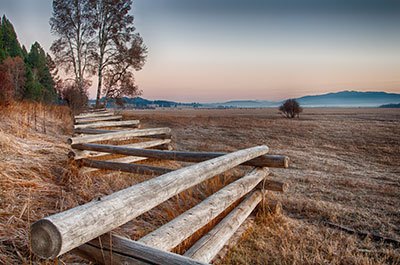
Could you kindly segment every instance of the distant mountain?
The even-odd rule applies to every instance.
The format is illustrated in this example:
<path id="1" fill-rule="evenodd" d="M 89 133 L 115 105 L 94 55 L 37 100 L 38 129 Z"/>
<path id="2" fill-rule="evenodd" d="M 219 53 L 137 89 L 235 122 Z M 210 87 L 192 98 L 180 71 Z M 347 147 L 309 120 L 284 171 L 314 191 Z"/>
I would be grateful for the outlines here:
<path id="1" fill-rule="evenodd" d="M 234 100 L 236 101 L 231 101 L 216 103 L 201 103 L 202 107 L 217 108 L 258 108 L 273 107 L 278 106 L 280 102 L 269 101 L 265 100 Z"/>
<path id="2" fill-rule="evenodd" d="M 309 107 L 377 107 L 383 104 L 395 103 L 400 101 L 400 94 L 381 92 L 369 92 L 347 91 L 343 91 L 341 92 L 324 94 L 322 95 L 305 96 L 297 99 L 300 104 L 301 105 Z"/>
<path id="3" fill-rule="evenodd" d="M 380 108 L 400 108 L 400 103 L 396 103 L 398 104 L 385 104 L 378 107 Z"/>
<path id="4" fill-rule="evenodd" d="M 378 107 L 383 104 L 387 104 L 400 102 L 400 94 L 381 92 L 369 92 L 347 91 L 342 91 L 340 92 L 323 94 L 321 95 L 313 95 L 301 97 L 295 99 L 304 107 Z M 252 108 L 275 107 L 279 106 L 283 101 L 250 100 L 237 100 L 235 101 L 231 101 L 220 103 L 214 103 L 202 104 L 203 106 L 210 107 L 239 108 Z"/>
<path id="5" fill-rule="evenodd" d="M 381 105 L 392 104 L 400 102 L 400 94 L 381 92 L 369 92 L 347 91 L 342 91 L 340 92 L 323 94 L 321 95 L 312 95 L 296 98 L 302 107 L 380 107 Z M 141 108 L 171 107 L 202 108 L 256 108 L 277 107 L 284 101 L 252 100 L 238 100 L 215 103 L 185 103 L 163 100 L 150 100 L 140 97 L 130 98 L 124 97 L 126 107 Z M 106 106 L 113 107 L 115 106 L 114 102 L 111 99 Z M 94 104 L 94 99 L 89 102 Z"/>

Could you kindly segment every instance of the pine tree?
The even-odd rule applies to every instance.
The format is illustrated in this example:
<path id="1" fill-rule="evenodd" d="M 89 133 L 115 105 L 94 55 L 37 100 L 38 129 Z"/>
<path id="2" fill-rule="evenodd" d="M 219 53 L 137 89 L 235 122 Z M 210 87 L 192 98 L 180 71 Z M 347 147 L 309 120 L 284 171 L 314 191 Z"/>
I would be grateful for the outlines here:
<path id="1" fill-rule="evenodd" d="M 47 56 L 45 52 L 38 42 L 35 42 L 31 47 L 31 49 L 27 56 L 26 62 L 27 66 L 27 98 L 33 100 L 48 102 L 54 102 L 57 97 L 56 92 L 54 86 L 54 81 L 51 74 L 49 69 L 47 60 Z"/>
<path id="2" fill-rule="evenodd" d="M 15 57 L 19 56 L 19 57 L 23 58 L 23 54 L 22 49 L 17 38 L 17 35 L 12 24 L 11 23 L 4 15 L 2 18 L 1 26 L 2 38 L 3 46 L 7 56 Z"/>

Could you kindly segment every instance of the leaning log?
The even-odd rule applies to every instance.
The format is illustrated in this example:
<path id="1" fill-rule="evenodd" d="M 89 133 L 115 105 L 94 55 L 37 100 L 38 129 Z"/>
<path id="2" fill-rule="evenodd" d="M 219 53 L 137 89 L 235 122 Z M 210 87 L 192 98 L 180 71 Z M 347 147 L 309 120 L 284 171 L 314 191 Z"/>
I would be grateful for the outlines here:
<path id="1" fill-rule="evenodd" d="M 172 197 L 187 189 L 243 163 L 254 158 L 264 155 L 268 152 L 268 147 L 264 145 L 238 151 L 174 171 L 135 185 L 102 198 L 57 214 L 42 219 L 34 223 L 31 227 L 31 244 L 33 252 L 39 256 L 45 258 L 54 258 L 71 250 L 87 242 L 120 226 L 151 209 Z"/>
<path id="2" fill-rule="evenodd" d="M 130 164 L 118 162 L 103 161 L 87 159 L 82 159 L 79 164 L 82 166 L 106 170 L 110 170 L 124 172 L 139 174 L 150 175 L 159 175 L 167 173 L 174 170 L 166 168 L 136 164 Z"/>
<path id="3" fill-rule="evenodd" d="M 206 225 L 220 214 L 227 208 L 239 199 L 255 188 L 260 182 L 262 182 L 268 173 L 268 168 L 257 168 L 242 178 L 232 183 L 215 193 L 199 204 L 180 215 L 178 217 L 157 229 L 139 240 L 138 241 L 147 245 L 161 250 L 170 251 L 201 228 Z"/>
<path id="4" fill-rule="evenodd" d="M 122 119 L 122 116 L 109 116 L 107 117 L 99 117 L 89 118 L 75 119 L 75 124 L 83 124 L 96 122 L 103 121 L 120 120 Z"/>
<path id="5" fill-rule="evenodd" d="M 251 213 L 254 209 L 259 203 L 262 199 L 262 195 L 260 191 L 255 191 L 242 202 L 217 225 L 209 232 L 194 244 L 189 250 L 184 253 L 183 255 L 199 261 L 208 263 L 212 261 L 230 238 Z"/>
<path id="6" fill-rule="evenodd" d="M 95 135 L 90 135 L 86 136 L 69 138 L 68 140 L 68 144 L 74 145 L 75 144 L 83 143 L 87 143 L 99 141 L 114 140 L 118 140 L 127 139 L 135 137 L 145 136 L 159 134 L 168 134 L 172 131 L 171 130 L 170 128 L 151 128 L 147 129 L 134 129 L 126 131 L 122 131 L 110 133 Z M 97 150 L 92 150 L 95 151 Z"/>
<path id="7" fill-rule="evenodd" d="M 96 144 L 92 144 L 89 143 L 85 144 L 73 144 L 72 148 L 80 150 L 84 150 L 104 152 L 125 155 L 129 155 L 152 158 L 158 159 L 171 160 L 186 162 L 195 162 L 195 163 L 207 160 L 226 155 L 226 153 L 218 152 L 190 152 L 174 151 L 152 150 L 148 150 L 124 147 L 110 145 Z M 287 168 L 289 159 L 285 156 L 271 155 L 265 155 L 246 162 L 244 165 L 260 167 L 276 167 Z"/>
<path id="8" fill-rule="evenodd" d="M 158 264 L 191 265 L 203 265 L 207 264 L 189 258 L 184 256 L 150 247 L 138 242 L 115 235 L 110 236 L 106 234 L 83 245 L 73 250 L 73 253 L 98 264 L 104 265 L 123 264 Z"/>
<path id="9" fill-rule="evenodd" d="M 100 122 L 85 124 L 80 124 L 74 125 L 74 129 L 93 128 L 115 127 L 123 127 L 128 126 L 137 125 L 141 122 L 138 120 L 126 120 L 124 121 L 114 121 L 104 122 Z"/>
<path id="10" fill-rule="evenodd" d="M 109 155 L 109 153 L 102 152 L 79 150 L 75 150 L 75 149 L 69 151 L 68 156 L 71 159 L 79 160 L 79 159 L 91 157 L 97 157 L 107 155 Z M 167 144 L 168 144 L 172 141 L 169 139 L 166 139 L 162 140 L 154 140 L 124 145 L 120 145 L 121 147 L 140 148 L 148 148 L 160 146 Z"/>

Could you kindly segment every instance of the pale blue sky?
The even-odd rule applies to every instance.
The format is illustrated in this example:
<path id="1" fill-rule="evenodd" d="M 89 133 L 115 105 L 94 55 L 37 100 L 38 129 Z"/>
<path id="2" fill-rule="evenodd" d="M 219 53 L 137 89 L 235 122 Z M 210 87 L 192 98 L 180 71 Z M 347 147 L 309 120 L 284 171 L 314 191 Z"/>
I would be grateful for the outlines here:
<path id="1" fill-rule="evenodd" d="M 374 90 L 400 92 L 400 1 L 392 0 L 302 0 L 249 0 L 135 0 L 133 10 L 137 29 L 142 35 L 149 49 L 148 61 L 143 70 L 137 73 L 137 83 L 144 92 L 144 97 L 188 101 L 217 101 L 233 99 L 276 99 L 350 89 L 359 90 Z M 50 33 L 48 21 L 51 15 L 51 0 L 1 0 L 0 5 L 0 13 L 5 13 L 15 26 L 21 42 L 27 46 L 37 40 L 48 50 L 54 37 Z"/>

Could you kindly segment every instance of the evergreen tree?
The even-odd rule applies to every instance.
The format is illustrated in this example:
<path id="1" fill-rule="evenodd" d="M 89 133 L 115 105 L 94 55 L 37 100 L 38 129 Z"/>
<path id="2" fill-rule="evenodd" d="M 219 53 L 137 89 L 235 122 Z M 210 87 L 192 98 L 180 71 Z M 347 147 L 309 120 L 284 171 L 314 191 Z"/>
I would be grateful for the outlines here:
<path id="1" fill-rule="evenodd" d="M 4 46 L 3 40 L 3 36 L 2 32 L 3 32 L 2 28 L 2 24 L 0 19 L 0 64 L 7 56 Z"/>
<path id="2" fill-rule="evenodd" d="M 17 35 L 11 22 L 3 15 L 1 23 L 1 30 L 2 40 L 3 46 L 7 56 L 15 57 L 19 56 L 19 57 L 23 58 L 23 54 L 22 49 L 17 38 Z"/>
<path id="3" fill-rule="evenodd" d="M 56 92 L 54 86 L 54 81 L 50 72 L 48 65 L 47 56 L 45 52 L 38 42 L 35 42 L 31 47 L 30 51 L 27 55 L 26 63 L 27 67 L 27 93 L 26 98 L 34 100 L 38 100 L 48 102 L 54 102 L 57 97 Z"/>

